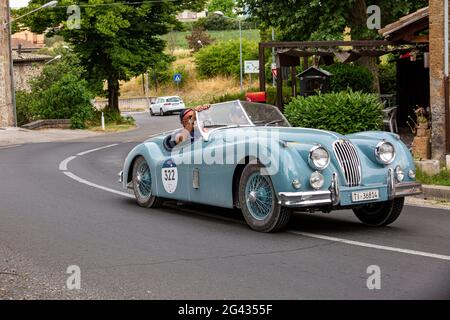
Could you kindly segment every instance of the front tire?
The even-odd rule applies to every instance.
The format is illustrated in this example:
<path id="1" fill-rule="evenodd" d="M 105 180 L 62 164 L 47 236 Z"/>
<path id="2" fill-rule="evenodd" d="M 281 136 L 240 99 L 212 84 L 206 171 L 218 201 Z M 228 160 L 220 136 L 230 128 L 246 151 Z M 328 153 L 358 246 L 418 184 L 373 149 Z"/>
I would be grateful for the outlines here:
<path id="1" fill-rule="evenodd" d="M 369 226 L 378 227 L 386 226 L 394 222 L 398 218 L 401 213 L 404 203 L 404 197 L 403 197 L 380 203 L 375 203 L 363 206 L 363 207 L 353 209 L 356 216 L 361 222 Z"/>
<path id="2" fill-rule="evenodd" d="M 261 165 L 248 164 L 244 169 L 241 176 L 239 184 L 239 199 L 241 210 L 246 221 L 251 229 L 262 232 L 275 232 L 284 228 L 287 224 L 291 215 L 291 211 L 287 208 L 283 207 L 278 203 L 276 194 L 271 180 L 268 175 L 261 175 Z"/>
<path id="3" fill-rule="evenodd" d="M 161 107 L 159 115 L 162 116 L 166 115 L 165 114 L 162 108 Z"/>
<path id="4" fill-rule="evenodd" d="M 133 189 L 137 202 L 141 207 L 152 208 L 158 207 L 162 205 L 162 200 L 159 198 L 153 195 L 152 184 L 152 178 L 151 171 L 145 159 L 140 155 L 135 161 L 133 166 L 132 179 L 132 183 Z"/>

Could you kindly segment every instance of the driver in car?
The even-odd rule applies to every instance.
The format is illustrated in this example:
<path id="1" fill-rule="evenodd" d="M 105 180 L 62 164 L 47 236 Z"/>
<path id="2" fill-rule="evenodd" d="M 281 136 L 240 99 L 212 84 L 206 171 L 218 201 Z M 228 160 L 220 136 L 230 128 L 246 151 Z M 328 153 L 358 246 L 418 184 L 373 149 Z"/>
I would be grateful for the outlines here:
<path id="1" fill-rule="evenodd" d="M 180 121 L 183 127 L 183 128 L 178 130 L 172 134 L 172 141 L 177 145 L 181 143 L 190 139 L 191 143 L 200 136 L 200 132 L 197 130 L 195 130 L 196 112 L 200 112 L 209 108 L 211 105 L 202 105 L 192 109 L 186 109 L 180 112 Z"/>

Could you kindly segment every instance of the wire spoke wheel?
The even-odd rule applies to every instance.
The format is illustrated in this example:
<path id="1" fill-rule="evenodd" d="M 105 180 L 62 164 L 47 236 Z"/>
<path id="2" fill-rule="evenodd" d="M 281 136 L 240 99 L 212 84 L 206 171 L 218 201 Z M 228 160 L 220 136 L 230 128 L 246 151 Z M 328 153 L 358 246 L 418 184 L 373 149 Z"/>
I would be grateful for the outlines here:
<path id="1" fill-rule="evenodd" d="M 146 162 L 142 162 L 139 166 L 137 170 L 137 177 L 136 175 L 138 191 L 141 197 L 146 198 L 150 196 L 151 196 L 152 190 L 152 180 L 150 170 Z"/>
<path id="2" fill-rule="evenodd" d="M 273 208 L 273 195 L 272 190 L 267 177 L 261 175 L 257 172 L 252 174 L 252 175 L 247 182 L 245 194 L 246 194 L 246 203 L 248 207 L 250 212 L 255 219 L 262 220 L 266 218 L 269 215 Z"/>
<path id="3" fill-rule="evenodd" d="M 163 200 L 159 198 L 154 195 L 154 191 L 152 187 L 152 179 L 151 170 L 148 164 L 145 159 L 140 155 L 135 161 L 133 167 L 133 176 L 132 180 L 133 190 L 137 201 L 140 206 L 145 207 L 157 207 L 162 205 Z"/>
<path id="4" fill-rule="evenodd" d="M 272 183 L 271 176 L 261 174 L 262 165 L 258 164 L 249 164 L 244 168 L 239 181 L 239 204 L 244 217 L 249 227 L 256 231 L 265 232 L 275 232 L 284 228 L 287 224 L 291 215 L 291 211 L 287 208 L 281 206 L 278 201 L 274 187 Z"/>

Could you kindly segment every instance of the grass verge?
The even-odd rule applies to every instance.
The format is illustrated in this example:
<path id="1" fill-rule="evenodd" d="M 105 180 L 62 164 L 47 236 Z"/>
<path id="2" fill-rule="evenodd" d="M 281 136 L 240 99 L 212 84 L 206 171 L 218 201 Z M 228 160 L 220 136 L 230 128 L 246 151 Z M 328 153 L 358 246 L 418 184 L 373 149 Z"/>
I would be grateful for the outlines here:
<path id="1" fill-rule="evenodd" d="M 420 182 L 424 184 L 450 186 L 450 170 L 446 169 L 442 169 L 441 172 L 435 175 L 431 176 L 427 175 L 423 172 L 421 170 L 417 170 L 416 175 L 416 179 Z"/>
<path id="2" fill-rule="evenodd" d="M 110 123 L 105 125 L 105 131 L 104 129 L 103 131 L 101 126 L 89 126 L 87 129 L 91 131 L 100 132 L 105 132 L 109 133 L 114 132 L 118 132 L 130 130 L 136 128 L 136 124 L 127 123 L 121 124 Z"/>

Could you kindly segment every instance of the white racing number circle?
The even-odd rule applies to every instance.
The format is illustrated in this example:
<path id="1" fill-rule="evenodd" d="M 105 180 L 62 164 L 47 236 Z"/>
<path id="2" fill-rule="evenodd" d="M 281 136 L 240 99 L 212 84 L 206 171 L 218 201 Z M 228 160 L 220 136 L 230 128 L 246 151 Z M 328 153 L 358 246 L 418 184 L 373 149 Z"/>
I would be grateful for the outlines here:
<path id="1" fill-rule="evenodd" d="M 178 173 L 177 168 L 175 162 L 171 159 L 167 159 L 164 163 L 162 167 L 162 175 L 161 175 L 164 188 L 166 192 L 171 194 L 172 193 L 176 191 L 178 180 Z"/>

